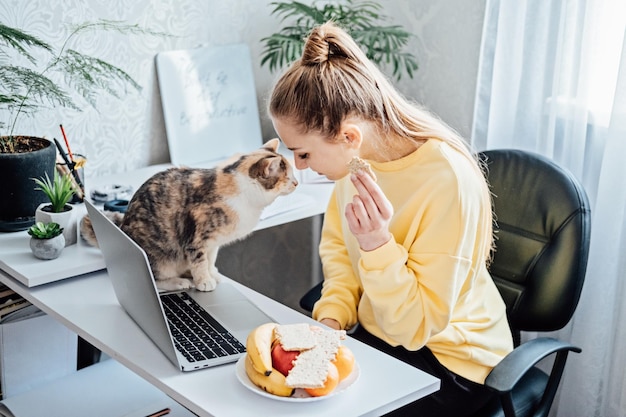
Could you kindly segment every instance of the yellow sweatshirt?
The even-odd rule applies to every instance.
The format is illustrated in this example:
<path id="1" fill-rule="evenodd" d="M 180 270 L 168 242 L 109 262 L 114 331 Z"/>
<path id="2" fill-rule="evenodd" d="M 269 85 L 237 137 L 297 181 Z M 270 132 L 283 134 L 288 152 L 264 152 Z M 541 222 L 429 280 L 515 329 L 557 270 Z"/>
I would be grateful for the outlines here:
<path id="1" fill-rule="evenodd" d="M 401 345 L 410 350 L 417 350 L 426 345 L 443 365 L 452 371 L 474 382 L 482 383 L 490 371 L 513 347 L 511 333 L 507 322 L 504 303 L 480 255 L 480 244 L 490 237 L 481 215 L 486 210 L 479 181 L 483 181 L 464 156 L 440 140 L 431 139 L 413 153 L 399 160 L 383 163 L 371 162 L 381 188 L 394 207 L 390 230 L 394 238 L 381 247 L 369 252 L 361 251 L 345 220 L 344 209 L 356 192 L 348 176 L 337 181 L 324 220 L 320 250 L 325 279 L 321 299 L 316 303 L 313 313 L 314 319 L 333 318 L 344 328 L 350 328 L 358 321 L 366 330 L 393 346 Z"/>

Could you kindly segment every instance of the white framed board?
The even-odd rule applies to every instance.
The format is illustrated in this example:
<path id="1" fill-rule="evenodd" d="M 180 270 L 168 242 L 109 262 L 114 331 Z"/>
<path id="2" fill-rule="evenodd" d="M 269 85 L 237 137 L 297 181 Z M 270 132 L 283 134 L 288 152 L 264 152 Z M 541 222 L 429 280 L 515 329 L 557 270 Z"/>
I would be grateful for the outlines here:
<path id="1" fill-rule="evenodd" d="M 176 165 L 199 166 L 215 161 L 223 160 L 237 153 L 250 151 L 263 145 L 256 94 L 249 48 L 245 43 L 232 45 L 201 47 L 193 49 L 162 52 L 156 55 L 156 66 L 171 162 Z"/>

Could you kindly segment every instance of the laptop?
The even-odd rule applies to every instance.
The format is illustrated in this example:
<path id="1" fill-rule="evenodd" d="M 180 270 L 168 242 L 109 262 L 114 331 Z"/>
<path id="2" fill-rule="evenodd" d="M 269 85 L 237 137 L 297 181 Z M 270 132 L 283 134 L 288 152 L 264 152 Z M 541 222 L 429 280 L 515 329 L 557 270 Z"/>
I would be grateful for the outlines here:
<path id="1" fill-rule="evenodd" d="M 250 331 L 261 324 L 276 321 L 261 310 L 229 282 L 220 282 L 212 292 L 189 290 L 159 293 L 145 251 L 90 202 L 85 199 L 85 204 L 107 267 L 108 273 L 117 298 L 122 307 L 174 365 L 183 371 L 190 371 L 237 361 L 245 352 L 246 338 Z M 194 341 L 191 333 L 197 330 L 209 332 Z M 201 309 L 196 319 L 191 311 L 195 306 Z M 177 329 L 174 325 L 181 325 L 183 329 Z"/>

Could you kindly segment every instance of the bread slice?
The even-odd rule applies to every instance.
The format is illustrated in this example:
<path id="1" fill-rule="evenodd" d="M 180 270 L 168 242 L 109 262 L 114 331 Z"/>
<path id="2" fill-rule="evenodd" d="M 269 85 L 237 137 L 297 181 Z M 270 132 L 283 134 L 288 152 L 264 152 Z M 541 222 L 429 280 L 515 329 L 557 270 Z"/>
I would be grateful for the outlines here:
<path id="1" fill-rule="evenodd" d="M 341 342 L 346 336 L 346 332 L 342 330 L 325 330 L 320 327 L 305 325 L 278 325 L 276 331 L 284 350 L 301 350 L 296 358 L 293 366 L 286 378 L 286 385 L 295 388 L 316 388 L 323 387 L 327 377 L 329 363 L 335 358 Z M 297 349 L 297 345 L 310 347 Z M 288 343 L 288 348 L 284 345 L 283 340 Z M 302 339 L 297 341 L 298 337 Z"/>
<path id="2" fill-rule="evenodd" d="M 313 348 L 316 344 L 316 340 L 315 336 L 312 332 L 309 324 L 305 323 L 298 323 L 300 324 L 281 325 L 277 326 L 275 330 L 277 336 L 282 346 L 283 350 L 288 351 L 300 351 Z"/>
<path id="3" fill-rule="evenodd" d="M 348 166 L 350 173 L 356 174 L 359 170 L 363 170 L 365 172 L 375 181 L 377 181 L 377 178 L 371 167 L 369 163 L 357 156 L 354 156 L 348 164 Z"/>
<path id="4" fill-rule="evenodd" d="M 314 348 L 302 352 L 296 357 L 293 367 L 286 378 L 286 385 L 293 388 L 319 388 L 323 387 L 328 375 L 329 369 L 329 362 L 334 358 L 334 354 L 329 360 L 326 350 Z"/>

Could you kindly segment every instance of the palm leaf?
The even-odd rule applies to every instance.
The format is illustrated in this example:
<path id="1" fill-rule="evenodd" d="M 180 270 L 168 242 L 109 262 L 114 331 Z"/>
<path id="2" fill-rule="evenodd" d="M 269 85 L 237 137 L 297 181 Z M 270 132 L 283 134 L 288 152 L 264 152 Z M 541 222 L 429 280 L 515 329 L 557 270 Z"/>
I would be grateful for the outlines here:
<path id="1" fill-rule="evenodd" d="M 261 66 L 267 65 L 270 71 L 273 72 L 290 64 L 301 56 L 305 40 L 312 28 L 331 20 L 348 32 L 363 49 L 369 59 L 379 66 L 390 66 L 394 77 L 399 80 L 405 72 L 411 79 L 418 68 L 417 60 L 413 54 L 404 50 L 412 35 L 397 25 L 384 26 L 379 24 L 389 18 L 379 12 L 383 6 L 373 1 L 360 1 L 348 0 L 345 2 L 331 1 L 318 5 L 317 1 L 309 5 L 296 1 L 271 3 L 274 7 L 272 11 L 285 25 L 276 33 L 261 39 L 265 46 L 261 55 Z"/>

